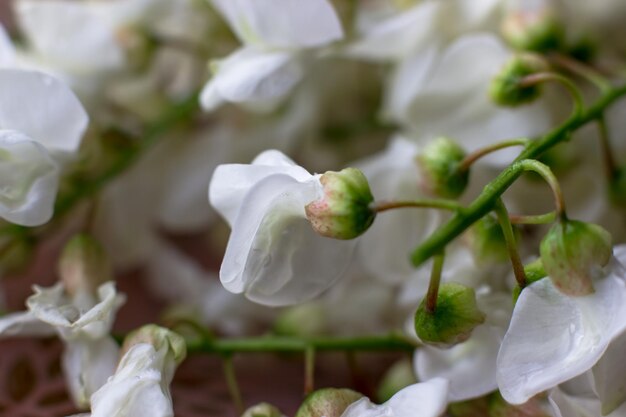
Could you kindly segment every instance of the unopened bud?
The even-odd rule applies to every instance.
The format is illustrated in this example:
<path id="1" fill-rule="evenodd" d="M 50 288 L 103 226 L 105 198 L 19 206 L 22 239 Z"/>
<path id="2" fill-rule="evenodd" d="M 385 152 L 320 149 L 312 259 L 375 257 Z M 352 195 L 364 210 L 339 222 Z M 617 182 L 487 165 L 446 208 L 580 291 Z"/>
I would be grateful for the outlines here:
<path id="1" fill-rule="evenodd" d="M 465 236 L 465 241 L 469 247 L 477 264 L 484 265 L 495 263 L 499 263 L 508 261 L 509 257 L 505 238 L 498 220 L 493 215 L 486 215 L 475 223 L 468 230 Z M 519 229 L 514 227 L 514 233 L 519 234 Z"/>
<path id="2" fill-rule="evenodd" d="M 594 292 L 593 283 L 593 278 L 601 273 L 601 268 L 608 263 L 612 255 L 611 234 L 600 226 L 579 221 L 564 220 L 554 224 L 543 239 L 540 246 L 541 259 L 545 270 L 552 280 L 555 286 L 563 293 L 574 296 L 583 296 Z"/>
<path id="3" fill-rule="evenodd" d="M 363 395 L 349 389 L 325 388 L 313 392 L 306 398 L 296 413 L 295 417 L 340 417 L 348 406 L 363 397 Z"/>
<path id="4" fill-rule="evenodd" d="M 86 292 L 90 294 L 94 294 L 99 286 L 103 283 L 112 279 L 112 269 L 107 256 L 104 250 L 97 240 L 88 234 L 78 234 L 71 239 L 65 246 L 59 260 L 58 267 L 58 272 L 61 280 L 67 293 L 71 295 L 75 295 L 81 292 Z"/>
<path id="5" fill-rule="evenodd" d="M 469 338 L 474 328 L 485 321 L 485 314 L 478 309 L 474 289 L 457 283 L 444 283 L 439 289 L 435 311 L 429 311 L 426 306 L 426 300 L 422 301 L 415 315 L 415 327 L 417 335 L 422 342 L 441 347 L 448 347 L 463 342 Z"/>
<path id="6" fill-rule="evenodd" d="M 466 188 L 469 177 L 469 170 L 460 171 L 458 168 L 460 163 L 466 156 L 465 152 L 457 143 L 450 139 L 445 137 L 439 137 L 426 145 L 421 153 L 417 156 L 417 161 L 421 174 L 421 186 L 426 193 L 437 197 L 448 198 L 456 198 L 460 196 Z"/>
<path id="7" fill-rule="evenodd" d="M 184 339 L 178 334 L 170 330 L 154 324 L 148 324 L 128 334 L 124 340 L 121 350 L 120 358 L 133 346 L 137 344 L 144 343 L 152 345 L 157 350 L 166 347 L 173 355 L 175 361 L 178 365 L 183 361 L 186 355 L 186 344 Z"/>
<path id="8" fill-rule="evenodd" d="M 489 88 L 489 95 L 494 102 L 499 105 L 513 107 L 528 103 L 538 98 L 541 93 L 541 89 L 539 85 L 535 84 L 531 85 L 524 85 L 522 82 L 524 78 L 530 75 L 546 71 L 549 67 L 542 59 L 535 55 L 531 54 L 518 54 L 509 60 L 492 81 Z"/>
<path id="9" fill-rule="evenodd" d="M 363 173 L 359 170 L 354 168 L 346 168 L 339 172 L 328 171 L 320 177 L 324 195 L 321 199 L 309 203 L 305 208 L 306 215 L 315 231 L 324 236 L 337 239 L 352 239 L 362 234 L 371 226 L 376 214 L 370 206 L 374 199 L 367 180 Z"/>
<path id="10" fill-rule="evenodd" d="M 377 392 L 378 401 L 382 403 L 385 402 L 402 389 L 417 382 L 416 378 L 414 374 L 413 366 L 409 360 L 400 360 L 392 365 L 387 371 L 383 377 Z"/>
<path id="11" fill-rule="evenodd" d="M 564 28 L 562 23 L 549 8 L 543 8 L 538 10 L 518 11 L 510 13 L 503 21 L 501 29 L 504 39 L 513 47 L 520 50 L 536 52 L 543 52 L 557 50 L 563 46 L 564 34 Z"/>
<path id="12" fill-rule="evenodd" d="M 325 307 L 320 304 L 312 303 L 308 303 L 290 307 L 281 312 L 274 324 L 274 332 L 279 335 L 287 336 L 306 337 L 318 336 L 324 333 L 326 329 L 327 319 L 326 311 Z"/>
<path id="13" fill-rule="evenodd" d="M 267 403 L 261 403 L 247 409 L 240 417 L 284 417 L 283 413 L 279 409 L 272 405 Z"/>

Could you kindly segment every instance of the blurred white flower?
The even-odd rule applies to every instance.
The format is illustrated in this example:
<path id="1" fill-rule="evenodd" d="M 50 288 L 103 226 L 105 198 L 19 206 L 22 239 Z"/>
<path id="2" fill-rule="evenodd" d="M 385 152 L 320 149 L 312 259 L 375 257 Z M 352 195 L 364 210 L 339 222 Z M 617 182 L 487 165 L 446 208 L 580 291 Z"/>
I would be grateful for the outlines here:
<path id="1" fill-rule="evenodd" d="M 220 272 L 220 278 L 225 288 L 233 293 L 243 293 L 253 301 L 269 305 L 285 305 L 298 303 L 315 297 L 329 287 L 342 275 L 349 264 L 356 240 L 344 241 L 326 238 L 315 233 L 305 216 L 304 205 L 322 197 L 322 187 L 317 176 L 312 175 L 278 151 L 271 150 L 261 153 L 250 165 L 230 164 L 217 166 L 209 187 L 209 199 L 214 208 L 227 220 L 232 230 Z"/>
<path id="2" fill-rule="evenodd" d="M 214 110 L 224 101 L 239 103 L 264 103 L 284 97 L 302 77 L 304 68 L 298 57 L 299 50 L 324 46 L 343 37 L 343 32 L 338 18 L 329 0 L 300 0 L 296 1 L 274 0 L 212 0 L 213 4 L 225 18 L 244 46 L 227 57 L 213 64 L 214 75 L 204 88 L 201 95 L 201 103 L 206 110 Z"/>

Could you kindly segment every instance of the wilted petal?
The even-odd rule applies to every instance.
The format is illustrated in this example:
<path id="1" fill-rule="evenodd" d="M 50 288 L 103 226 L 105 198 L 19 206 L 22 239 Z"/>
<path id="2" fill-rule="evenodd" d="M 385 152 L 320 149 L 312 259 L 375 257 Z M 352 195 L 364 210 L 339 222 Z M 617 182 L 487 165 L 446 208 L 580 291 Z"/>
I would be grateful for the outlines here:
<path id="1" fill-rule="evenodd" d="M 223 102 L 246 103 L 260 103 L 274 100 L 285 96 L 302 77 L 302 70 L 292 54 L 283 52 L 260 53 L 250 48 L 242 48 L 218 63 L 217 70 L 212 78 L 203 89 L 200 98 L 204 110 L 214 110 Z"/>
<path id="2" fill-rule="evenodd" d="M 21 132 L 42 145 L 49 151 L 71 153 L 77 150 L 88 123 L 88 117 L 84 109 L 72 91 L 64 84 L 56 78 L 39 72 L 7 69 L 0 69 L 0 78 L 0 125 L 4 129 L 9 129 Z M 55 25 L 60 25 L 58 21 L 53 21 Z M 48 2 L 36 2 L 43 5 Z"/>
<path id="3" fill-rule="evenodd" d="M 320 46 L 342 38 L 343 34 L 339 20 L 330 2 L 326 0 L 212 0 L 213 3 L 224 16 L 237 35 L 244 43 L 275 48 L 303 48 Z"/>
<path id="4" fill-rule="evenodd" d="M 524 289 L 517 302 L 509 329 L 504 339 L 498 357 L 498 384 L 503 397 L 510 403 L 521 404 L 534 395 L 581 374 L 592 367 L 605 352 L 610 342 L 626 328 L 626 287 L 623 267 L 615 260 L 609 265 L 607 276 L 594 282 L 595 293 L 582 297 L 568 297 L 556 289 L 550 279 L 543 279 Z"/>
<path id="5" fill-rule="evenodd" d="M 43 322 L 30 312 L 16 312 L 0 317 L 0 337 L 17 336 L 51 336 L 55 334 L 55 328 L 47 323 Z"/>

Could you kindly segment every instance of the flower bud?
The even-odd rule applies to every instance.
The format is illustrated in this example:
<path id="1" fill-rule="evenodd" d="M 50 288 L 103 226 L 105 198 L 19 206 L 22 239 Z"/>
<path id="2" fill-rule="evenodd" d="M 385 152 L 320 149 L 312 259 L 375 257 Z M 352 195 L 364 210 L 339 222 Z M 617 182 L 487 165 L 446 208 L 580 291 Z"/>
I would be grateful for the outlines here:
<path id="1" fill-rule="evenodd" d="M 503 21 L 501 29 L 502 34 L 505 40 L 513 47 L 520 50 L 536 52 L 544 52 L 553 50 L 557 50 L 562 47 L 564 38 L 564 27 L 551 10 L 547 8 L 538 10 L 526 11 L 517 11 L 509 14 Z"/>
<path id="2" fill-rule="evenodd" d="M 67 293 L 71 295 L 75 295 L 81 292 L 86 292 L 89 294 L 95 294 L 97 288 L 103 283 L 112 279 L 112 269 L 107 256 L 104 250 L 97 240 L 88 234 L 78 234 L 71 239 L 65 246 L 59 260 L 58 267 L 58 273 Z"/>
<path id="3" fill-rule="evenodd" d="M 300 305 L 294 306 L 284 310 L 277 318 L 274 324 L 274 332 L 279 335 L 287 336 L 306 337 L 318 336 L 324 333 L 326 329 L 327 320 L 325 307 L 320 304 L 312 303 L 308 303 Z"/>
<path id="4" fill-rule="evenodd" d="M 306 398 L 296 413 L 295 417 L 340 417 L 349 405 L 363 397 L 363 395 L 349 389 L 325 388 L 313 392 Z"/>
<path id="5" fill-rule="evenodd" d="M 524 265 L 524 271 L 526 279 L 526 285 L 529 285 L 547 276 L 541 258 L 537 258 L 536 260 L 528 264 Z M 518 284 L 514 286 L 513 293 L 513 300 L 515 304 L 521 293 L 521 289 Z"/>
<path id="6" fill-rule="evenodd" d="M 249 408 L 243 413 L 241 417 L 282 417 L 284 416 L 279 409 L 272 405 L 267 403 L 260 403 Z"/>
<path id="7" fill-rule="evenodd" d="M 465 242 L 468 245 L 477 264 L 482 265 L 497 263 L 507 262 L 509 258 L 506 242 L 501 226 L 495 216 L 490 215 L 486 215 L 471 226 L 468 230 L 465 236 Z M 513 227 L 517 237 L 519 233 L 519 228 Z"/>
<path id="8" fill-rule="evenodd" d="M 132 346 L 143 343 L 152 345 L 157 351 L 167 345 L 168 351 L 172 352 L 175 361 L 178 365 L 183 361 L 186 355 L 186 344 L 184 339 L 176 333 L 170 330 L 154 324 L 148 324 L 128 334 L 124 340 L 121 351 L 120 356 L 124 356 L 125 353 L 129 351 Z"/>
<path id="9" fill-rule="evenodd" d="M 426 307 L 426 298 L 422 301 L 415 315 L 415 327 L 417 335 L 423 343 L 443 347 L 448 347 L 463 342 L 469 338 L 474 328 L 485 321 L 485 314 L 478 309 L 474 289 L 457 283 L 446 283 L 440 286 L 435 310 L 431 313 Z"/>
<path id="10" fill-rule="evenodd" d="M 539 85 L 532 85 L 524 86 L 521 82 L 525 77 L 534 74 L 547 70 L 548 66 L 542 59 L 535 55 L 529 54 L 518 54 L 509 60 L 491 82 L 489 89 L 489 95 L 494 102 L 499 105 L 513 107 L 528 103 L 536 99 L 541 94 L 541 89 Z"/>
<path id="11" fill-rule="evenodd" d="M 374 220 L 376 213 L 369 207 L 374 199 L 367 180 L 363 173 L 359 170 L 354 168 L 346 168 L 339 172 L 328 171 L 320 177 L 324 195 L 321 199 L 309 203 L 305 208 L 306 215 L 315 231 L 323 236 L 338 239 L 352 239 L 364 233 L 370 226 Z"/>
<path id="12" fill-rule="evenodd" d="M 417 382 L 411 361 L 405 359 L 394 363 L 385 373 L 378 389 L 377 396 L 380 403 L 385 402 L 402 389 Z"/>
<path id="13" fill-rule="evenodd" d="M 465 156 L 465 152 L 457 143 L 450 139 L 445 137 L 439 137 L 426 145 L 422 152 L 418 155 L 417 160 L 418 166 L 422 175 L 421 185 L 424 191 L 429 194 L 437 197 L 448 198 L 456 198 L 460 196 L 466 188 L 470 174 L 467 170 L 462 172 L 458 171 L 458 166 Z"/>
<path id="14" fill-rule="evenodd" d="M 575 296 L 583 296 L 594 292 L 593 279 L 610 260 L 612 253 L 611 234 L 599 225 L 577 221 L 563 220 L 553 225 L 541 242 L 540 249 L 541 259 L 545 270 L 557 288 L 565 294 Z"/>

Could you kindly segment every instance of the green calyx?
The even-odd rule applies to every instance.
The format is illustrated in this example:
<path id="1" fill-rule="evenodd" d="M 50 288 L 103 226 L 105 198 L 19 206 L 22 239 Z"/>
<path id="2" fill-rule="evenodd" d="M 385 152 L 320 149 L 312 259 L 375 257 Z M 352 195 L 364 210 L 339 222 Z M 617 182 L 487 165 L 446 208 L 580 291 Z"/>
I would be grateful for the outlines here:
<path id="1" fill-rule="evenodd" d="M 183 361 L 186 356 L 187 351 L 185 341 L 182 336 L 166 328 L 153 324 L 149 324 L 143 326 L 127 335 L 125 339 L 121 351 L 123 355 L 126 352 L 133 346 L 140 343 L 146 343 L 152 345 L 157 350 L 166 347 L 173 355 L 175 361 L 178 365 Z"/>
<path id="2" fill-rule="evenodd" d="M 321 199 L 309 203 L 305 208 L 307 218 L 316 232 L 324 236 L 337 239 L 353 239 L 366 231 L 374 221 L 376 214 L 370 206 L 374 199 L 367 180 L 363 173 L 359 170 L 354 168 L 346 168 L 338 172 L 328 171 L 320 177 L 324 195 Z"/>
<path id="3" fill-rule="evenodd" d="M 506 41 L 513 47 L 519 50 L 543 53 L 562 49 L 564 44 L 565 32 L 563 24 L 549 9 L 533 12 L 517 12 L 509 14 L 503 21 L 501 29 L 502 34 Z"/>
<path id="4" fill-rule="evenodd" d="M 538 98 L 541 93 L 541 88 L 537 85 L 530 85 L 526 86 L 522 85 L 522 80 L 526 77 L 546 70 L 547 66 L 541 58 L 531 54 L 518 54 L 508 61 L 502 69 L 491 82 L 489 89 L 489 94 L 492 100 L 497 104 L 502 106 L 513 107 L 529 103 Z"/>
<path id="5" fill-rule="evenodd" d="M 418 336 L 422 342 L 437 346 L 445 347 L 460 343 L 468 339 L 475 327 L 483 323 L 485 319 L 485 314 L 478 309 L 474 289 L 457 283 L 446 283 L 441 285 L 437 298 L 436 308 L 432 311 L 428 310 L 426 300 L 422 301 L 415 315 L 415 328 Z"/>
<path id="6" fill-rule="evenodd" d="M 469 178 L 469 170 L 459 170 L 459 163 L 465 158 L 466 154 L 462 147 L 452 140 L 445 137 L 439 137 L 428 144 L 418 156 L 417 161 L 421 174 L 421 183 L 422 187 L 426 193 L 436 197 L 449 198 L 454 199 L 460 196 L 464 191 L 467 186 Z"/>
<path id="7" fill-rule="evenodd" d="M 296 413 L 295 417 L 340 417 L 348 406 L 363 397 L 363 395 L 349 389 L 325 388 L 315 391 L 308 395 Z"/>
<path id="8" fill-rule="evenodd" d="M 601 268 L 608 263 L 612 255 L 612 239 L 610 233 L 600 226 L 579 221 L 563 220 L 553 225 L 541 242 L 540 249 L 541 259 L 545 270 L 552 280 L 555 286 L 563 293 L 574 296 L 583 296 L 594 292 L 593 283 L 593 278 L 601 273 Z"/>

